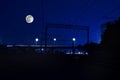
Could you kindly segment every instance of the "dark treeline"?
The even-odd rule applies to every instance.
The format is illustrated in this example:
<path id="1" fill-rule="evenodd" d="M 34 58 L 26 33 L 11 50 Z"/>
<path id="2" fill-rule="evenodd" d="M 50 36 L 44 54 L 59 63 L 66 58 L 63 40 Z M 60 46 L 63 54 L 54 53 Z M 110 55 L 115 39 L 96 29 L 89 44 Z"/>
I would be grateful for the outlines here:
<path id="1" fill-rule="evenodd" d="M 88 50 L 88 52 L 92 54 L 93 53 L 97 51 L 101 51 L 99 50 L 106 52 L 110 52 L 112 54 L 113 52 L 113 55 L 117 55 L 117 54 L 119 50 L 120 42 L 120 35 L 119 37 L 120 33 L 120 17 L 119 19 L 112 22 L 108 22 L 100 26 L 104 27 L 104 30 L 101 36 L 101 43 L 99 44 L 92 42 L 88 44 L 83 45 L 85 46 L 78 45 L 78 49 L 82 49 L 80 48 Z"/>
<path id="2" fill-rule="evenodd" d="M 101 46 L 105 49 L 103 50 L 107 50 L 111 51 L 112 50 L 116 51 L 120 50 L 118 49 L 120 45 L 120 35 L 119 37 L 120 33 L 120 17 L 119 19 L 112 22 L 109 22 L 103 25 L 107 28 L 106 29 L 103 34 L 102 37 Z"/>

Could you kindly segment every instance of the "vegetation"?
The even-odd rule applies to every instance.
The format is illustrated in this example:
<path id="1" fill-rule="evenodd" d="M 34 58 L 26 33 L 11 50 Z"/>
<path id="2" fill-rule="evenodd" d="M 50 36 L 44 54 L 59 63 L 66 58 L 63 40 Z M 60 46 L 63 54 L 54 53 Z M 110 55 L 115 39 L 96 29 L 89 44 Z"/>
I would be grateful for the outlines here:
<path id="1" fill-rule="evenodd" d="M 119 37 L 120 31 L 120 19 L 116 20 L 112 22 L 109 22 L 103 25 L 107 28 L 106 29 L 103 34 L 102 37 L 101 45 L 103 49 L 111 51 L 112 50 L 116 51 L 120 49 L 117 48 L 119 48 L 120 42 L 120 35 Z"/>

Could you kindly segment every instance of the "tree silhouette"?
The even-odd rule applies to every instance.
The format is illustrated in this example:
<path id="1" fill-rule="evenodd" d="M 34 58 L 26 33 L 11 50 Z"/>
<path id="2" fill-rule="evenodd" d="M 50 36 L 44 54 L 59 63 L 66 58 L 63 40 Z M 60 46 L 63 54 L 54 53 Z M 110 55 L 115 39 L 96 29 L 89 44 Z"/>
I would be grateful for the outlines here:
<path id="1" fill-rule="evenodd" d="M 107 50 L 118 50 L 120 43 L 120 35 L 119 37 L 120 31 L 120 17 L 119 19 L 112 22 L 109 22 L 103 25 L 107 28 L 106 29 L 103 34 L 102 36 L 102 40 L 101 43 L 102 47 Z"/>

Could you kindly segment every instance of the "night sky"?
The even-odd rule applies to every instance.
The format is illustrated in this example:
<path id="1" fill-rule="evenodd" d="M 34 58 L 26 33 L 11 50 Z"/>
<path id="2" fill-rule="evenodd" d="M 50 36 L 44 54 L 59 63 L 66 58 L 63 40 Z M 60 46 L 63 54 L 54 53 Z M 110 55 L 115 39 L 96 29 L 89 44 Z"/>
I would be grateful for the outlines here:
<path id="1" fill-rule="evenodd" d="M 3 44 L 34 44 L 34 41 L 36 37 L 40 39 L 42 34 L 42 12 L 44 11 L 44 18 L 45 24 L 49 23 L 64 24 L 68 24 L 82 26 L 89 26 L 90 28 L 90 42 L 95 42 L 100 43 L 101 39 L 101 29 L 100 27 L 103 23 L 114 20 L 120 16 L 120 0 L 43 0 L 44 2 L 45 3 L 41 3 L 41 0 L 0 0 L 0 43 Z M 57 31 L 56 32 L 53 28 L 50 33 L 52 35 L 51 38 L 52 40 L 52 37 L 56 37 L 57 39 L 58 35 L 60 39 L 71 40 L 72 37 L 76 37 L 77 44 L 82 44 L 86 43 L 86 33 L 83 31 L 79 32 L 75 31 L 76 32 L 72 32 L 69 30 L 64 30 L 60 29 Z M 34 16 L 34 22 L 30 24 L 26 23 L 25 18 L 27 14 L 30 14 Z M 44 9 L 43 11 L 42 9 L 41 5 L 44 5 Z M 63 37 L 63 32 L 65 32 L 64 35 Z M 80 34 L 81 35 L 76 35 L 76 34 Z M 71 35 L 75 34 L 74 35 L 74 36 Z"/>

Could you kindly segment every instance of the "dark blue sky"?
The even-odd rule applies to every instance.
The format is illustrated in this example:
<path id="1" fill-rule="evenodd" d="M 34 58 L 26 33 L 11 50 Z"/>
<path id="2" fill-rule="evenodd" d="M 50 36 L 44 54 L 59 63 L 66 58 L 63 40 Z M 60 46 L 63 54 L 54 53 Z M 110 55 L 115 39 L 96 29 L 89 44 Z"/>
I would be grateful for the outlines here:
<path id="1" fill-rule="evenodd" d="M 44 7 L 45 23 L 50 23 L 69 24 L 81 26 L 89 26 L 90 28 L 90 41 L 96 42 L 99 43 L 101 39 L 101 31 L 100 24 L 105 23 L 105 22 L 114 20 L 118 17 L 120 16 L 120 1 L 118 0 L 43 0 L 44 2 Z M 36 37 L 40 38 L 42 29 L 42 15 L 41 0 L 0 0 L 0 39 L 1 43 L 12 44 L 34 44 L 34 40 Z M 85 35 L 85 33 L 81 31 L 81 32 L 78 33 L 81 35 L 76 36 L 78 43 L 82 44 L 85 43 L 86 38 L 84 37 Z M 32 24 L 27 24 L 25 21 L 25 16 L 27 15 L 29 14 L 33 15 L 35 20 L 34 21 Z M 71 31 L 70 33 L 66 33 L 66 34 L 73 35 L 73 34 Z M 63 35 L 59 35 L 60 32 L 58 31 L 59 32 L 58 35 L 63 37 Z M 72 38 L 68 36 L 67 36 L 68 39 Z M 80 36 L 81 38 L 78 37 Z"/>

